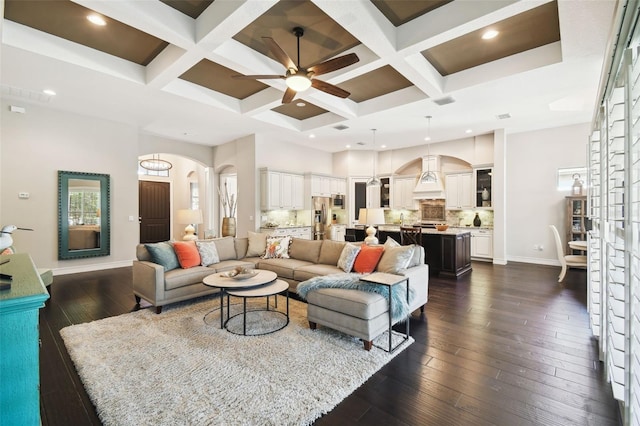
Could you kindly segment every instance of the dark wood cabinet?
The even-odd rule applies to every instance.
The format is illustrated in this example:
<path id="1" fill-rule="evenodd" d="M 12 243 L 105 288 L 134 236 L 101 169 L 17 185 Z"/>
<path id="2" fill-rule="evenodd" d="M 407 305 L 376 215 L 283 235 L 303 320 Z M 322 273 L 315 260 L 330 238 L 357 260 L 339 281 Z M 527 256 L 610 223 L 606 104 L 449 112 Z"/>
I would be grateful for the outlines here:
<path id="1" fill-rule="evenodd" d="M 443 276 L 458 277 L 470 271 L 471 271 L 471 235 L 469 231 L 458 235 L 434 233 L 423 233 L 422 238 L 422 244 L 425 250 L 425 263 L 429 265 L 429 276 L 435 276 L 439 275 Z M 400 243 L 400 233 L 392 231 L 378 231 L 377 236 L 381 245 L 390 237 Z"/>
<path id="2" fill-rule="evenodd" d="M 470 241 L 470 233 L 465 233 L 456 235 L 445 235 L 441 236 L 441 267 L 440 274 L 446 276 L 453 276 L 458 277 L 471 270 Z"/>

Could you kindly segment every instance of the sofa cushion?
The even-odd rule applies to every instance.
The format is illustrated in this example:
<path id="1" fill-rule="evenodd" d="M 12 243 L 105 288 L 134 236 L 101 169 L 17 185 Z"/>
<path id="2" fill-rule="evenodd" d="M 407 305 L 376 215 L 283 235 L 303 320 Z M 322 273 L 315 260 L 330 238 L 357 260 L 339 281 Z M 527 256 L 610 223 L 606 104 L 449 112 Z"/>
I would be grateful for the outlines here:
<path id="1" fill-rule="evenodd" d="M 392 274 L 399 274 L 401 270 L 405 269 L 413 257 L 414 251 L 414 245 L 406 245 L 404 246 L 386 247 L 378 264 L 376 270 L 380 272 L 384 272 Z"/>
<path id="2" fill-rule="evenodd" d="M 289 250 L 289 257 L 294 259 L 303 260 L 308 262 L 317 263 L 320 255 L 323 244 L 323 240 L 310 240 L 298 238 L 293 238 Z"/>
<path id="3" fill-rule="evenodd" d="M 246 255 L 248 247 L 248 239 L 245 237 L 240 238 L 236 237 L 234 240 L 235 249 L 236 255 L 236 259 L 241 259 L 248 256 L 246 256 Z"/>
<path id="4" fill-rule="evenodd" d="M 138 244 L 136 247 L 136 256 L 137 260 L 142 261 L 152 261 L 151 256 L 148 250 L 147 249 L 145 244 Z"/>
<path id="5" fill-rule="evenodd" d="M 200 265 L 201 261 L 200 255 L 197 247 L 195 241 L 176 241 L 173 245 L 174 250 L 178 259 L 181 268 L 185 269 Z"/>
<path id="6" fill-rule="evenodd" d="M 359 252 L 360 252 L 361 246 L 358 246 L 350 244 L 346 244 L 343 248 L 342 252 L 336 265 L 343 271 L 348 273 L 352 271 L 355 260 Z"/>
<path id="7" fill-rule="evenodd" d="M 268 234 L 264 233 L 257 233 L 248 231 L 248 246 L 247 250 L 246 257 L 250 257 L 263 256 L 266 250 L 266 243 Z"/>
<path id="8" fill-rule="evenodd" d="M 384 248 L 382 245 L 372 246 L 366 244 L 361 246 L 361 249 L 356 258 L 353 268 L 355 272 L 362 273 L 370 273 L 374 271 L 382 255 Z"/>
<path id="9" fill-rule="evenodd" d="M 201 283 L 204 278 L 212 273 L 211 269 L 203 266 L 198 266 L 187 269 L 175 269 L 165 273 L 165 290 L 171 290 L 182 287 L 198 283 Z"/>
<path id="10" fill-rule="evenodd" d="M 317 264 L 311 264 L 297 268 L 293 272 L 293 279 L 296 281 L 302 282 L 314 277 L 319 276 L 323 276 L 333 274 L 341 273 L 343 272 L 340 268 L 335 265 Z"/>
<path id="11" fill-rule="evenodd" d="M 311 291 L 307 294 L 307 302 L 311 305 L 321 306 L 331 310 L 355 317 L 367 320 L 374 318 L 384 313 L 388 312 L 388 301 L 380 294 L 350 289 L 334 288 L 322 288 Z"/>
<path id="12" fill-rule="evenodd" d="M 265 254 L 263 256 L 264 259 L 280 259 L 278 258 L 289 259 L 289 247 L 291 243 L 291 236 L 283 236 L 275 237 L 269 236 L 267 238 L 267 242 Z"/>
<path id="13" fill-rule="evenodd" d="M 216 245 L 214 241 L 196 241 L 196 245 L 201 258 L 201 266 L 208 266 L 212 264 L 218 263 L 220 260 L 217 250 Z"/>
<path id="14" fill-rule="evenodd" d="M 228 237 L 218 238 L 211 241 L 215 242 L 220 261 L 226 260 L 237 259 L 237 255 L 235 250 L 234 237 Z"/>
<path id="15" fill-rule="evenodd" d="M 256 262 L 260 258 L 247 258 L 240 260 L 234 260 L 236 259 L 221 261 L 211 265 L 207 268 L 212 272 L 209 273 L 218 272 L 222 272 L 231 270 L 237 267 L 252 268 L 256 268 Z"/>
<path id="16" fill-rule="evenodd" d="M 323 240 L 318 261 L 316 263 L 324 264 L 329 265 L 337 265 L 341 255 L 344 247 L 347 244 L 344 242 L 329 240 Z"/>
<path id="17" fill-rule="evenodd" d="M 164 267 L 165 272 L 181 267 L 180 265 L 172 244 L 168 242 L 161 242 L 157 243 L 144 244 L 149 253 L 151 258 L 151 261 Z"/>
<path id="18" fill-rule="evenodd" d="M 257 266 L 260 269 L 269 270 L 275 272 L 279 278 L 294 279 L 294 270 L 301 267 L 306 266 L 312 264 L 306 261 L 295 259 L 263 259 L 261 258 Z"/>

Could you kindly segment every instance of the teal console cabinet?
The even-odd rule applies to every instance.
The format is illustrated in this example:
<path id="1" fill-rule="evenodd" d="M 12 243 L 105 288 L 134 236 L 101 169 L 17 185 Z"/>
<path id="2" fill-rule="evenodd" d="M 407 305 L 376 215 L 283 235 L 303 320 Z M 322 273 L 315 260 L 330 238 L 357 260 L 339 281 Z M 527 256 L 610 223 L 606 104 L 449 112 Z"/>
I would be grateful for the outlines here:
<path id="1" fill-rule="evenodd" d="M 8 257 L 10 262 L 0 265 L 0 273 L 13 275 L 11 289 L 0 290 L 0 425 L 17 425 L 28 426 L 41 424 L 40 410 L 39 361 L 39 309 L 43 307 L 49 295 L 29 255 L 25 254 L 0 256 L 0 261 L 5 261 Z"/>

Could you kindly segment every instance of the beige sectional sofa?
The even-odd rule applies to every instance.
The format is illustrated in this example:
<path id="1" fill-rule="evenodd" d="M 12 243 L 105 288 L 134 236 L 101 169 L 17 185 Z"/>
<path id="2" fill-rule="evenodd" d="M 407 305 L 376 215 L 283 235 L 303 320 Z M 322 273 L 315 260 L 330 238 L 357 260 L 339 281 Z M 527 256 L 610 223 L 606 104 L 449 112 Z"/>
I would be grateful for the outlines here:
<path id="1" fill-rule="evenodd" d="M 309 240 L 293 238 L 289 247 L 289 258 L 263 259 L 250 250 L 248 238 L 223 237 L 213 240 L 221 262 L 206 266 L 197 266 L 186 269 L 178 268 L 164 272 L 164 267 L 151 261 L 151 255 L 143 244 L 137 245 L 136 258 L 133 263 L 133 289 L 137 302 L 144 299 L 156 307 L 156 312 L 160 313 L 164 305 L 218 292 L 218 289 L 206 286 L 201 282 L 208 274 L 231 270 L 238 266 L 243 266 L 273 271 L 282 279 L 289 283 L 290 291 L 296 292 L 297 284 L 313 277 L 345 272 L 336 265 L 346 243 L 329 240 Z M 410 308 L 414 310 L 424 305 L 428 297 L 428 268 L 424 261 L 424 248 L 416 245 L 411 266 L 398 272 L 410 277 L 410 284 L 415 294 L 415 298 Z"/>

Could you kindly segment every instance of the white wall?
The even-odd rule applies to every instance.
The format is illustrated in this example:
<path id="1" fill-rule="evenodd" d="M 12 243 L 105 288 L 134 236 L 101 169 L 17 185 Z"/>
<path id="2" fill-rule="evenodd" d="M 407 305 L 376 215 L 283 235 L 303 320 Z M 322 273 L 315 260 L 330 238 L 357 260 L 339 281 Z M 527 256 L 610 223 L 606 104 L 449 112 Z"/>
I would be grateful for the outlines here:
<path id="1" fill-rule="evenodd" d="M 561 192 L 556 189 L 557 181 L 557 169 L 562 168 L 586 166 L 586 150 L 590 129 L 590 123 L 575 125 L 517 134 L 507 135 L 506 152 L 506 250 L 508 260 L 558 265 L 554 241 L 549 225 L 555 224 L 561 234 L 564 235 L 564 197 L 570 195 L 569 192 Z M 540 251 L 533 251 L 534 244 L 542 244 L 544 249 Z"/>
<path id="2" fill-rule="evenodd" d="M 322 151 L 261 136 L 260 138 L 256 139 L 256 165 L 258 168 L 267 167 L 274 170 L 301 173 L 310 172 L 324 174 L 333 174 L 333 161 L 332 154 Z M 323 142 L 318 141 L 319 144 Z"/>
<path id="3" fill-rule="evenodd" d="M 216 175 L 230 167 L 235 169 L 237 173 L 237 212 L 236 237 L 247 237 L 247 231 L 256 231 L 256 218 L 259 218 L 259 175 L 257 171 L 258 167 L 256 163 L 258 149 L 257 148 L 260 137 L 256 135 L 250 135 L 225 144 L 214 147 L 214 168 Z M 218 232 L 220 227 L 222 214 L 218 213 Z M 217 192 L 218 176 L 216 177 L 213 191 Z"/>
<path id="4" fill-rule="evenodd" d="M 87 265 L 97 265 L 94 269 L 128 265 L 135 256 L 135 249 L 139 233 L 137 217 L 138 208 L 137 183 L 138 132 L 133 126 L 77 115 L 35 105 L 26 105 L 26 115 L 8 112 L 10 103 L 2 101 L 1 133 L 0 194 L 1 201 L 0 224 L 12 224 L 35 229 L 35 231 L 15 231 L 14 244 L 19 252 L 29 252 L 38 268 L 53 268 L 56 274 L 67 271 L 81 270 Z M 110 256 L 58 261 L 58 190 L 57 173 L 61 170 L 109 174 L 111 179 L 111 252 Z M 18 199 L 18 192 L 28 192 L 31 196 L 27 199 Z M 128 221 L 129 216 L 133 216 L 135 221 Z"/>

